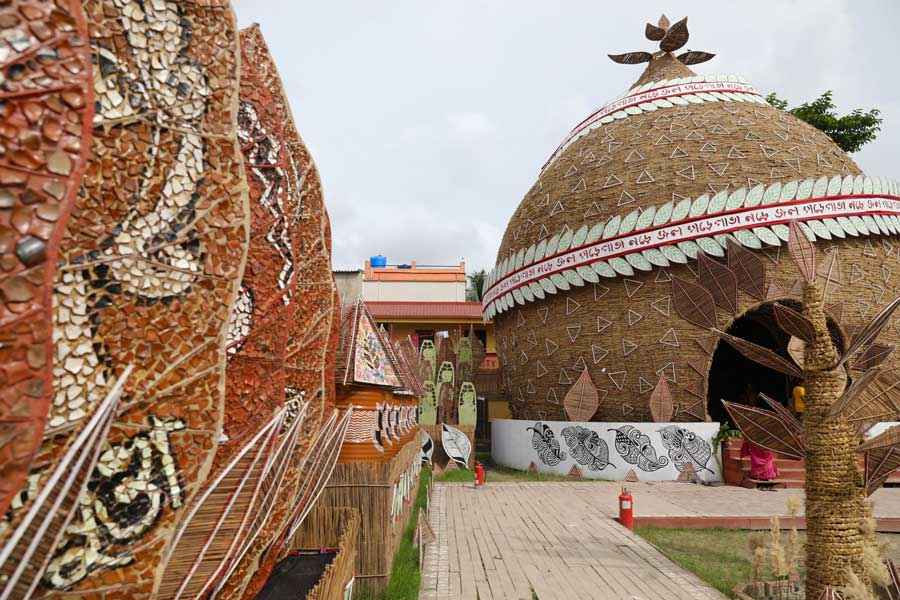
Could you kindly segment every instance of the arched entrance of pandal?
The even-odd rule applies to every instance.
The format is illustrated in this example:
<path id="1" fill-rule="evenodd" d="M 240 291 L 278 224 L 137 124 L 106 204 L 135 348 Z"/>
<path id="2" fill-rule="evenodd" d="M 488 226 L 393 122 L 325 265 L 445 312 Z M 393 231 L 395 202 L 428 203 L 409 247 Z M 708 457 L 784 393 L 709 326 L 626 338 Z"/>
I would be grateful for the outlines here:
<path id="1" fill-rule="evenodd" d="M 761 392 L 789 406 L 790 392 L 800 381 L 759 364 L 745 357 L 730 345 L 720 341 L 716 346 L 709 369 L 707 391 L 707 409 L 711 422 L 730 422 L 721 400 L 766 407 L 758 397 Z M 788 345 L 791 337 L 779 327 L 775 319 L 773 308 L 776 301 L 769 301 L 748 310 L 733 321 L 726 332 L 770 349 L 789 360 Z M 844 335 L 837 323 L 829 316 L 827 320 L 832 339 L 839 350 L 844 348 Z M 776 302 L 801 312 L 800 302 L 790 299 L 781 299 Z"/>

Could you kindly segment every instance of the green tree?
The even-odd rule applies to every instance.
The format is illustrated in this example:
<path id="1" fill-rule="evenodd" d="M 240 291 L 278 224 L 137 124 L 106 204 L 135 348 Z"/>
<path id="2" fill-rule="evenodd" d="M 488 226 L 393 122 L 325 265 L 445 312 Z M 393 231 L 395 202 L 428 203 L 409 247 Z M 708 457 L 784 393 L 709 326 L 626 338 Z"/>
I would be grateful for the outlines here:
<path id="1" fill-rule="evenodd" d="M 484 284 L 486 277 L 486 273 L 483 269 L 467 275 L 468 284 L 466 294 L 467 301 L 481 301 L 483 293 Z"/>
<path id="2" fill-rule="evenodd" d="M 859 108 L 846 115 L 839 116 L 832 98 L 831 90 L 825 92 L 816 100 L 788 109 L 788 102 L 780 98 L 773 92 L 766 97 L 767 102 L 775 108 L 787 111 L 828 135 L 845 152 L 855 152 L 867 143 L 873 141 L 881 129 L 882 120 L 879 109 L 872 109 L 866 112 Z"/>

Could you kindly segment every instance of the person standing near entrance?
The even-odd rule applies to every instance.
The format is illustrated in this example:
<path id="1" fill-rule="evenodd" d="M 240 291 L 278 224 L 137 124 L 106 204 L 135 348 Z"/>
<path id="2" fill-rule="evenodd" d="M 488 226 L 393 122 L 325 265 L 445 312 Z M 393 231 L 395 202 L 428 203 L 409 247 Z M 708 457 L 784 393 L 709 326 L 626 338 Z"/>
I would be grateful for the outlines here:
<path id="1" fill-rule="evenodd" d="M 775 462 L 775 457 L 772 452 L 753 443 L 749 440 L 745 439 L 741 447 L 740 454 L 742 458 L 750 457 L 750 478 L 759 481 L 769 481 L 778 478 L 778 472 Z M 751 405 L 755 405 L 757 396 L 752 387 L 748 384 L 745 389 L 744 396 L 746 402 Z"/>

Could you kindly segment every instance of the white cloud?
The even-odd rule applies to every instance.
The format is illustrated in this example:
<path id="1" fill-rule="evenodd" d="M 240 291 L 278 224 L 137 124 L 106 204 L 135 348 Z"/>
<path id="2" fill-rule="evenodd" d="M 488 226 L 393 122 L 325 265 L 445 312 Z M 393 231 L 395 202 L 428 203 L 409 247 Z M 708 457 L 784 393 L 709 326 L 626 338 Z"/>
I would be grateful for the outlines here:
<path id="1" fill-rule="evenodd" d="M 641 69 L 610 63 L 605 54 L 653 47 L 643 36 L 643 25 L 663 12 L 676 19 L 671 2 L 610 3 L 593 0 L 492 2 L 473 0 L 441 3 L 401 0 L 389 3 L 338 0 L 314 6 L 294 0 L 242 0 L 235 5 L 241 25 L 258 21 L 281 70 L 300 132 L 309 145 L 321 173 L 332 222 L 335 264 L 360 266 L 366 257 L 381 252 L 398 261 L 456 262 L 463 255 L 471 268 L 491 267 L 507 221 L 537 176 L 538 169 L 569 129 L 597 107 L 623 92 L 639 75 Z M 894 159 L 900 152 L 900 85 L 894 77 L 893 58 L 900 48 L 893 26 L 900 16 L 900 4 L 892 2 L 835 0 L 737 3 L 707 0 L 689 3 L 690 47 L 717 53 L 717 58 L 696 70 L 743 74 L 763 91 L 773 90 L 797 104 L 831 88 L 840 109 L 880 107 L 887 122 L 878 140 L 854 157 L 866 171 L 879 175 L 898 175 Z"/>

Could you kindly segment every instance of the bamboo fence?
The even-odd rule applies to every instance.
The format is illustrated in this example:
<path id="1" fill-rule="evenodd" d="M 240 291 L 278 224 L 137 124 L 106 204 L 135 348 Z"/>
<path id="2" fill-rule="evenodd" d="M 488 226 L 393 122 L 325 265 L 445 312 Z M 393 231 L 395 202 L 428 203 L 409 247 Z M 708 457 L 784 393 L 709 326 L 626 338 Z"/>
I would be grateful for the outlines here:
<path id="1" fill-rule="evenodd" d="M 292 550 L 331 548 L 337 549 L 337 554 L 316 585 L 306 596 L 306 600 L 343 600 L 346 587 L 354 579 L 356 558 L 358 551 L 358 537 L 360 526 L 360 515 L 358 510 L 349 507 L 332 509 L 320 506 L 312 511 L 304 523 L 291 540 L 290 546 Z"/>

